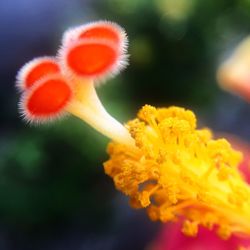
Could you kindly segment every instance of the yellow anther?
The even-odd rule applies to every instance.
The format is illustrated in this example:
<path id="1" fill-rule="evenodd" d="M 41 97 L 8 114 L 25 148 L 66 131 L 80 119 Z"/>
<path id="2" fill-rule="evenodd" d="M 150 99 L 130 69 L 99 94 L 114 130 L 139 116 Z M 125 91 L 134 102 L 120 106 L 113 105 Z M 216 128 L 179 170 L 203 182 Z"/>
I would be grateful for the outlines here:
<path id="1" fill-rule="evenodd" d="M 157 109 L 146 104 L 138 113 L 138 118 L 128 122 L 127 126 L 135 143 L 136 147 L 113 142 L 107 147 L 110 158 L 104 165 L 106 173 L 113 178 L 116 188 L 129 196 L 131 205 L 136 208 L 146 208 L 148 215 L 152 220 L 173 221 L 184 218 L 183 231 L 186 235 L 196 236 L 199 224 L 208 228 L 218 227 L 218 234 L 223 238 L 227 238 L 233 233 L 250 235 L 250 188 L 239 173 L 238 166 L 242 158 L 241 153 L 235 151 L 225 139 L 214 140 L 209 129 L 196 129 L 196 117 L 191 111 L 175 107 Z"/>
<path id="2" fill-rule="evenodd" d="M 185 220 L 183 224 L 182 231 L 183 233 L 188 236 L 195 237 L 197 235 L 198 231 L 198 224 L 196 222 L 192 222 L 188 220 L 186 220 L 186 222 Z"/>

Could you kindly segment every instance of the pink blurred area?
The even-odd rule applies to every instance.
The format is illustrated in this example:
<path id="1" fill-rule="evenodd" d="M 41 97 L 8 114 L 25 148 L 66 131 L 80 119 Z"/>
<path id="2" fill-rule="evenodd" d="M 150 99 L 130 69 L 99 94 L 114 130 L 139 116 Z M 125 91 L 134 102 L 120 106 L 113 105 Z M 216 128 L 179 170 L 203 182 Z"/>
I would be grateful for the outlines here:
<path id="1" fill-rule="evenodd" d="M 245 238 L 240 238 L 233 236 L 228 240 L 223 240 L 216 235 L 214 231 L 210 231 L 207 229 L 200 227 L 198 235 L 194 238 L 185 236 L 181 232 L 181 224 L 164 225 L 162 229 L 155 242 L 151 246 L 150 250 L 237 250 L 241 247 L 250 247 L 250 238 L 244 239 Z"/>
<path id="2" fill-rule="evenodd" d="M 162 228 L 155 240 L 149 248 L 149 250 L 236 250 L 241 249 L 238 247 L 245 247 L 245 249 L 250 249 L 250 238 L 241 238 L 236 236 L 232 236 L 227 240 L 223 240 L 218 236 L 216 234 L 214 229 L 210 231 L 206 228 L 200 227 L 197 237 L 188 237 L 184 235 L 181 231 L 181 222 L 173 224 L 170 223 L 162 226 Z M 250 145 L 249 145 L 238 138 L 234 136 L 230 135 L 220 134 L 220 137 L 224 137 L 229 140 L 232 145 L 234 149 L 241 151 L 243 154 L 243 160 L 240 165 L 240 169 L 244 175 L 248 183 L 250 183 L 250 172 L 249 168 L 250 158 Z"/>

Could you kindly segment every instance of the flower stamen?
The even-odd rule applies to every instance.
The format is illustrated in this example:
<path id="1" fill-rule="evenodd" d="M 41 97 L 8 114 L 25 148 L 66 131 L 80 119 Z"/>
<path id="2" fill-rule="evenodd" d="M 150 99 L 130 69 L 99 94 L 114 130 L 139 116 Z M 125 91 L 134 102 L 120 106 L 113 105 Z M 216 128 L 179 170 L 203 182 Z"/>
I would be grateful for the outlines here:
<path id="1" fill-rule="evenodd" d="M 215 225 L 219 226 L 217 232 L 222 238 L 226 238 L 233 234 L 250 235 L 250 218 L 250 188 L 239 173 L 237 168 L 241 159 L 241 154 L 231 148 L 230 144 L 224 139 L 214 140 L 210 131 L 206 129 L 196 130 L 196 120 L 194 114 L 190 111 L 176 107 L 165 109 L 156 109 L 146 104 L 139 113 L 139 118 L 129 122 L 128 126 L 137 146 L 136 154 L 131 154 L 135 149 L 115 143 L 110 144 L 108 150 L 110 158 L 104 165 L 105 171 L 115 182 L 116 188 L 130 197 L 132 206 L 138 208 L 146 208 L 148 215 L 152 220 L 173 221 L 184 219 L 183 232 L 194 237 L 198 231 L 198 224 L 211 228 Z M 154 192 L 149 192 L 146 185 L 141 187 L 141 183 L 150 183 L 150 187 Z M 152 169 L 157 174 L 151 175 Z M 116 180 L 119 175 L 119 181 Z"/>

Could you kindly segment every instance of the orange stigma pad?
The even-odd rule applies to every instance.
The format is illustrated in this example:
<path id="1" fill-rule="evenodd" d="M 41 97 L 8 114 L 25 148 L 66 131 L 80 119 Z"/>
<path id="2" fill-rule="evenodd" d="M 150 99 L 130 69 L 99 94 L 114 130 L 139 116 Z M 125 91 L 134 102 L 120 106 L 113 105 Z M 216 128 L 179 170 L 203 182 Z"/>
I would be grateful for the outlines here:
<path id="1" fill-rule="evenodd" d="M 25 81 L 25 87 L 28 88 L 32 86 L 35 82 L 44 76 L 49 75 L 47 74 L 59 73 L 60 71 L 60 69 L 58 65 L 54 62 L 47 60 L 43 60 L 45 61 L 42 61 L 38 64 L 33 67 L 27 75 Z"/>
<path id="2" fill-rule="evenodd" d="M 113 28 L 108 26 L 102 25 L 104 26 L 97 27 L 93 27 L 83 31 L 84 32 L 80 33 L 79 38 L 92 38 L 103 39 L 111 41 L 115 44 L 118 45 L 120 41 L 119 35 L 118 35 L 116 30 Z"/>
<path id="3" fill-rule="evenodd" d="M 69 101 L 72 95 L 72 91 L 70 87 L 67 82 L 60 78 L 54 78 L 50 79 L 47 79 L 44 83 L 40 85 L 32 91 L 30 96 L 28 97 L 27 104 L 27 108 L 30 114 L 34 116 L 40 116 L 47 117 L 45 116 L 55 115 L 62 110 Z"/>
<path id="4" fill-rule="evenodd" d="M 67 63 L 68 65 L 74 73 L 80 76 L 87 76 L 92 77 L 104 73 L 110 69 L 115 63 L 117 59 L 118 55 L 115 49 L 111 46 L 105 43 L 90 42 L 86 42 L 82 43 L 80 42 L 68 52 L 67 59 Z"/>

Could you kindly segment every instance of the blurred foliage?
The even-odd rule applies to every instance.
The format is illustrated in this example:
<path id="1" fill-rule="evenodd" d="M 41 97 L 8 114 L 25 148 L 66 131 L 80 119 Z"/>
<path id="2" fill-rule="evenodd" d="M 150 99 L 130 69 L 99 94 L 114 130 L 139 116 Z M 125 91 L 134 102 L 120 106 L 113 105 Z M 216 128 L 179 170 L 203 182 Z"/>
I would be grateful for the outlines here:
<path id="1" fill-rule="evenodd" d="M 99 19 L 113 20 L 121 24 L 127 31 L 130 42 L 129 50 L 130 58 L 130 66 L 117 77 L 98 89 L 100 97 L 110 113 L 123 122 L 133 118 L 140 106 L 146 103 L 158 106 L 179 105 L 192 108 L 203 117 L 209 117 L 209 112 L 216 112 L 218 100 L 227 96 L 217 88 L 215 76 L 217 65 L 236 43 L 250 32 L 250 0 L 177 0 L 104 0 L 88 1 L 75 0 L 67 2 L 67 6 L 74 5 L 74 9 L 64 7 L 56 0 L 54 4 L 59 11 L 56 15 L 41 16 L 54 24 L 50 27 L 47 22 L 42 36 L 38 29 L 28 37 L 33 41 L 28 43 L 25 39 L 19 42 L 18 53 L 14 54 L 2 74 L 4 83 L 0 92 L 1 115 L 0 168 L 0 218 L 2 222 L 15 227 L 30 228 L 42 225 L 50 227 L 54 224 L 75 220 L 86 228 L 102 229 L 113 223 L 114 209 L 114 188 L 111 181 L 104 174 L 101 163 L 106 160 L 105 148 L 108 141 L 77 118 L 69 117 L 56 123 L 38 127 L 25 125 L 16 113 L 18 97 L 14 88 L 14 76 L 22 64 L 33 57 L 56 52 L 59 41 L 55 41 L 55 34 L 60 34 L 63 26 L 77 25 L 81 20 L 88 21 Z M 7 40 L 2 47 L 11 52 L 17 43 L 14 38 L 10 47 Z M 8 35 L 12 35 L 6 22 L 4 29 Z M 65 23 L 56 25 L 57 21 L 62 19 Z M 32 20 L 27 17 L 25 26 Z M 26 35 L 29 30 L 22 29 Z M 59 17 L 60 7 L 63 14 Z M 36 8 L 35 3 L 32 8 Z"/>
<path id="2" fill-rule="evenodd" d="M 128 32 L 131 43 L 130 42 L 131 63 L 129 68 L 124 76 L 128 83 L 132 93 L 134 102 L 139 106 L 146 102 L 158 105 L 167 105 L 176 104 L 197 109 L 204 111 L 212 107 L 215 100 L 220 94 L 216 85 L 215 74 L 220 57 L 227 52 L 229 48 L 237 42 L 249 32 L 248 22 L 250 17 L 250 12 L 247 8 L 248 1 L 231 1 L 224 0 L 214 1 L 206 0 L 202 1 L 192 0 L 164 0 L 144 1 L 140 0 L 130 1 L 109 0 L 107 1 L 97 2 L 96 7 L 103 18 L 107 18 L 107 12 L 110 18 L 122 24 Z"/>

